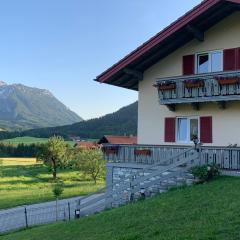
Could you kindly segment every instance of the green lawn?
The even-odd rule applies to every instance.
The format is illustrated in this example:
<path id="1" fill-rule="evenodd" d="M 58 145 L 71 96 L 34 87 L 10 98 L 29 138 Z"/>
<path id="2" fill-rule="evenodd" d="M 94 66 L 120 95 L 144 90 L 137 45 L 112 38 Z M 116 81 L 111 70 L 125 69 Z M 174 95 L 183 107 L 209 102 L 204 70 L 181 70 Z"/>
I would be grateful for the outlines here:
<path id="1" fill-rule="evenodd" d="M 17 145 L 21 143 L 26 144 L 31 144 L 36 143 L 34 144 L 41 143 L 46 143 L 48 140 L 48 138 L 39 138 L 26 136 L 24 137 L 18 137 L 11 139 L 5 139 L 0 141 L 7 144 L 10 144 Z M 72 146 L 76 143 L 72 141 L 71 141 L 65 141 Z"/>
<path id="2" fill-rule="evenodd" d="M 129 205 L 116 209 L 104 212 L 93 216 L 70 222 L 65 222 L 37 227 L 31 229 L 9 234 L 0 238 L 2 240 L 57 240 L 61 239 L 68 240 L 148 240 L 240 240 L 240 178 L 220 177 L 220 178 L 207 184 L 199 185 L 180 189 L 176 189 L 148 200 Z"/>
<path id="3" fill-rule="evenodd" d="M 42 164 L 37 164 L 36 159 L 30 158 L 3 158 L 3 164 L 0 168 L 0 209 L 13 207 L 15 206 L 45 201 L 54 199 L 51 191 L 52 177 L 47 167 Z M 88 179 L 84 179 L 83 176 L 76 171 L 70 170 L 63 170 L 59 172 L 58 177 L 65 182 L 65 187 L 64 192 L 61 198 L 65 198 L 75 196 L 84 195 L 88 193 L 93 192 L 98 189 L 104 185 L 104 180 L 99 180 L 97 185 Z"/>

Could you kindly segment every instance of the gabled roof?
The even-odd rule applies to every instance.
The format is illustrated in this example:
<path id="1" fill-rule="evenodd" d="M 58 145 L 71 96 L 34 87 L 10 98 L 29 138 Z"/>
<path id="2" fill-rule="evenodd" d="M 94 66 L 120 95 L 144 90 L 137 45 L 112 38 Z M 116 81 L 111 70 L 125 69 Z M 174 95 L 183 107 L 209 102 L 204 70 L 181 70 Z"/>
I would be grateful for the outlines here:
<path id="1" fill-rule="evenodd" d="M 143 72 L 154 64 L 168 55 L 186 43 L 195 38 L 202 41 L 204 37 L 204 32 L 221 20 L 236 11 L 240 9 L 240 0 L 205 0 L 167 27 L 146 42 L 108 69 L 98 76 L 95 80 L 101 83 L 105 83 L 130 89 L 134 90 L 138 90 L 138 83 L 142 78 Z"/>
<path id="2" fill-rule="evenodd" d="M 99 140 L 98 144 L 108 143 L 109 144 L 137 144 L 137 137 L 133 136 L 119 136 L 105 135 L 104 137 Z"/>
<path id="3" fill-rule="evenodd" d="M 81 141 L 77 143 L 76 147 L 78 148 L 89 149 L 93 149 L 99 147 L 99 145 L 95 142 Z"/>

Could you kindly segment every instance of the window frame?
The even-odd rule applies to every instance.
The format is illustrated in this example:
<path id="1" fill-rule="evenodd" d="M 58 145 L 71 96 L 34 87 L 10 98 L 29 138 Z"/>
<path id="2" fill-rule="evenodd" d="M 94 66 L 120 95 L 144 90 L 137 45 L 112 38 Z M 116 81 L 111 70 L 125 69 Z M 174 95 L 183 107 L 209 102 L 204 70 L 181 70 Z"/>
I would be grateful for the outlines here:
<path id="1" fill-rule="evenodd" d="M 195 74 L 202 74 L 213 73 L 216 71 L 212 71 L 212 54 L 217 53 L 221 53 L 221 70 L 216 72 L 222 72 L 224 68 L 223 55 L 223 49 L 221 49 L 217 50 L 207 51 L 195 53 Z M 208 68 L 208 72 L 204 73 L 200 73 L 198 72 L 199 66 L 199 56 L 201 56 L 202 55 L 208 55 L 209 59 Z"/>
<path id="2" fill-rule="evenodd" d="M 198 138 L 200 141 L 200 117 L 198 116 L 178 116 L 177 118 L 176 116 L 175 131 L 175 135 L 176 143 L 185 144 L 191 144 L 192 142 L 190 138 L 190 123 L 191 119 L 197 119 L 198 121 Z M 178 119 L 187 119 L 187 139 L 186 141 L 182 141 L 178 140 Z"/>

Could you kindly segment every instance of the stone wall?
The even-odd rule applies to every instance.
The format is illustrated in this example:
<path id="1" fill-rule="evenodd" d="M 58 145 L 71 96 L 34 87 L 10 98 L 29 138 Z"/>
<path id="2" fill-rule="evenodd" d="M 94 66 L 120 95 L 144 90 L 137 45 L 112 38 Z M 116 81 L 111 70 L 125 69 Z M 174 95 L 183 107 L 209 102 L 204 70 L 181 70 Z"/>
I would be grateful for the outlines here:
<path id="1" fill-rule="evenodd" d="M 141 198 L 150 197 L 156 194 L 165 192 L 171 188 L 180 186 L 184 185 L 188 185 L 192 184 L 193 180 L 193 176 L 189 173 L 186 166 L 178 167 L 169 171 L 163 172 L 165 173 L 161 176 L 168 175 L 170 176 L 163 179 L 159 176 L 155 176 L 150 178 L 146 180 L 142 183 L 137 186 L 132 187 L 131 185 L 132 181 L 139 179 L 141 177 L 146 176 L 153 173 L 154 169 L 143 170 L 146 165 L 134 164 L 126 164 L 112 163 L 108 163 L 107 166 L 106 182 L 107 188 L 106 197 L 107 195 L 107 208 L 116 207 Z M 137 187 L 137 192 L 134 194 L 132 194 L 132 189 L 136 190 Z M 143 183 L 148 186 L 143 188 Z M 164 166 L 161 167 L 164 169 Z"/>

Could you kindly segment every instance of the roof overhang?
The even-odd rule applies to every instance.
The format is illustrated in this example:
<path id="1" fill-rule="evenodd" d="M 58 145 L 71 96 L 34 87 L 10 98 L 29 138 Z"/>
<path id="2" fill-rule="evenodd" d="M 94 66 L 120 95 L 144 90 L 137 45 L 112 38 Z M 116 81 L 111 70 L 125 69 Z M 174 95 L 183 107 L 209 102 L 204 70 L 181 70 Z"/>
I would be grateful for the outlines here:
<path id="1" fill-rule="evenodd" d="M 157 34 L 111 67 L 98 76 L 95 80 L 101 83 L 105 83 L 133 90 L 138 90 L 138 84 L 143 78 L 143 72 L 150 67 L 188 42 L 195 38 L 200 41 L 204 41 L 204 32 L 220 21 L 234 12 L 240 10 L 240 0 L 204 0 L 204 1 Z"/>

